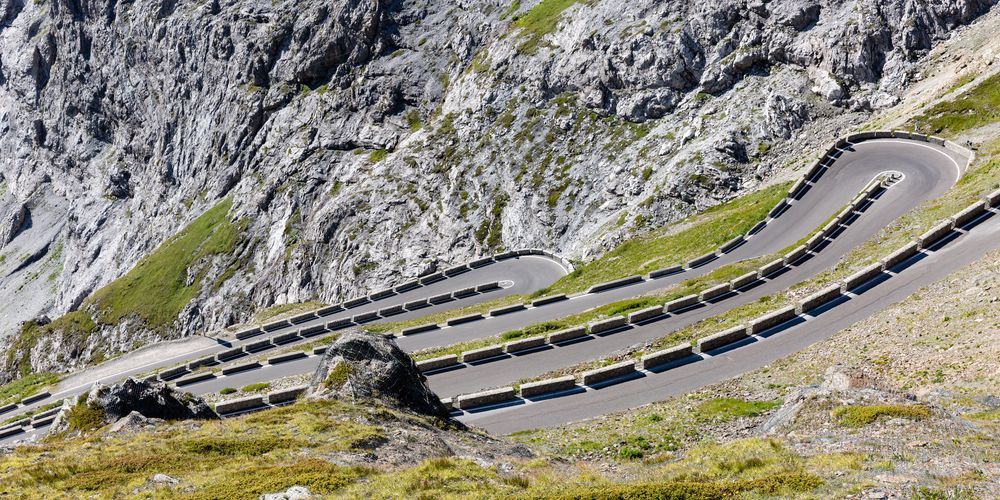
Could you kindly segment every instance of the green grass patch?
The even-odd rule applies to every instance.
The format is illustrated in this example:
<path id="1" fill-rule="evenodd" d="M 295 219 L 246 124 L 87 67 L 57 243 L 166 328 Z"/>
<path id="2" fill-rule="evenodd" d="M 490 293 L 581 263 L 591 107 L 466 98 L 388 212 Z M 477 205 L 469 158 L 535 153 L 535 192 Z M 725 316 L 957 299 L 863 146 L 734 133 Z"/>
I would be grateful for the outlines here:
<path id="1" fill-rule="evenodd" d="M 98 428 L 104 425 L 105 414 L 101 408 L 86 402 L 87 395 L 85 394 L 80 396 L 76 404 L 66 412 L 66 420 L 70 431 L 80 431 L 87 432 Z"/>
<path id="2" fill-rule="evenodd" d="M 350 366 L 345 362 L 338 362 L 329 372 L 324 382 L 327 387 L 335 390 L 339 389 L 348 382 L 350 374 Z"/>
<path id="3" fill-rule="evenodd" d="M 522 40 L 517 50 L 523 54 L 533 54 L 537 52 L 544 37 L 555 30 L 565 10 L 579 2 L 579 0 L 543 0 L 518 18 L 515 24 L 520 30 L 519 34 Z"/>
<path id="4" fill-rule="evenodd" d="M 58 382 L 60 377 L 57 374 L 48 372 L 29 374 L 22 378 L 0 387 L 0 405 L 4 405 L 18 402 L 26 397 L 39 393 L 43 389 Z"/>
<path id="5" fill-rule="evenodd" d="M 318 301 L 307 301 L 303 302 L 276 305 L 260 310 L 254 316 L 253 323 L 263 323 L 278 318 L 290 316 L 305 312 L 316 310 L 326 306 L 328 304 Z"/>
<path id="6" fill-rule="evenodd" d="M 755 417 L 763 414 L 780 406 L 782 401 L 750 401 L 732 398 L 716 398 L 700 403 L 697 408 L 698 413 L 704 418 L 712 420 L 719 420 L 724 421 L 744 417 Z"/>
<path id="7" fill-rule="evenodd" d="M 910 120 L 910 127 L 915 130 L 919 130 L 925 133 L 938 134 L 953 138 L 958 133 L 980 127 L 1000 120 L 1000 73 L 988 78 L 975 87 L 961 94 L 950 100 L 941 102 L 933 106 L 923 114 Z"/>
<path id="8" fill-rule="evenodd" d="M 259 392 L 267 390 L 271 387 L 271 383 L 262 382 L 264 383 L 260 383 L 250 384 L 245 386 L 240 389 L 240 392 L 247 393 L 252 393 Z"/>
<path id="9" fill-rule="evenodd" d="M 848 427 L 861 427 L 872 423 L 881 418 L 893 418 L 922 419 L 931 416 L 930 410 L 926 406 L 911 404 L 897 404 L 893 405 L 855 405 L 843 406 L 833 409 L 832 415 L 840 425 Z"/>
<path id="10" fill-rule="evenodd" d="M 786 196 L 791 183 L 781 183 L 709 209 L 701 214 L 682 221 L 678 224 L 690 224 L 690 227 L 674 234 L 664 235 L 662 230 L 649 235 L 631 239 L 596 260 L 578 266 L 574 272 L 561 279 L 539 294 L 568 293 L 582 291 L 595 284 L 684 263 L 693 258 L 714 250 L 737 236 L 744 234 L 760 221 L 765 219 L 770 210 Z"/>
<path id="11" fill-rule="evenodd" d="M 238 390 L 234 388 L 227 387 L 220 390 L 219 393 L 221 395 L 228 395 L 233 394 L 238 392 Z"/>
<path id="12" fill-rule="evenodd" d="M 201 260 L 217 255 L 228 255 L 233 253 L 243 238 L 246 222 L 231 222 L 228 215 L 233 203 L 231 199 L 226 199 L 210 209 L 180 232 L 168 240 L 156 250 L 140 260 L 138 264 L 123 277 L 97 291 L 87 302 L 97 311 L 96 318 L 100 324 L 116 325 L 128 316 L 136 316 L 151 328 L 158 329 L 165 327 L 175 321 L 183 308 L 201 292 L 207 270 L 199 270 L 189 284 L 189 269 Z"/>
<path id="13" fill-rule="evenodd" d="M 1000 421 L 1000 408 L 995 408 L 988 410 L 984 411 L 970 414 L 967 417 L 974 420 L 991 421 Z"/>

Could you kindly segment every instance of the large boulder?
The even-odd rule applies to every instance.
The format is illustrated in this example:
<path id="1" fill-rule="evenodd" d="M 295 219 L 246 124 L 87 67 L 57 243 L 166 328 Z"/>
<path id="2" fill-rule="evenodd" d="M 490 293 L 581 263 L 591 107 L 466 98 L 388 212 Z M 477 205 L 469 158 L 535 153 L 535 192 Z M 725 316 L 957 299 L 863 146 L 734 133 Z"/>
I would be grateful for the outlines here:
<path id="1" fill-rule="evenodd" d="M 202 399 L 189 393 L 177 391 L 162 383 L 136 380 L 129 378 L 123 382 L 109 386 L 96 383 L 89 393 L 80 397 L 75 401 L 68 401 L 55 419 L 50 432 L 55 433 L 67 431 L 87 431 L 117 422 L 127 417 L 133 420 L 143 418 L 146 423 L 158 419 L 167 420 L 216 419 L 220 418 Z"/>
<path id="2" fill-rule="evenodd" d="M 446 418 L 449 412 L 435 393 L 428 388 L 425 377 L 420 373 L 412 359 L 399 348 L 393 340 L 380 336 L 367 334 L 354 330 L 345 333 L 330 347 L 315 373 L 306 395 L 314 399 L 336 398 L 363 402 L 367 400 L 425 415 Z"/>

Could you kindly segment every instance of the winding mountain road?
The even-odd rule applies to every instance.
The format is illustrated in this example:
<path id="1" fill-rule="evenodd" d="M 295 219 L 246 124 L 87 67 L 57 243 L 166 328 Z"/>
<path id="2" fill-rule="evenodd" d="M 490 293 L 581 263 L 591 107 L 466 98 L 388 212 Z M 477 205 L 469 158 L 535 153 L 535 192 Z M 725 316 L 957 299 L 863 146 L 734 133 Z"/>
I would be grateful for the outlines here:
<path id="1" fill-rule="evenodd" d="M 604 356 L 627 347 L 659 338 L 693 323 L 781 291 L 834 266 L 846 254 L 921 202 L 939 197 L 962 177 L 968 158 L 934 143 L 902 139 L 876 139 L 847 145 L 812 184 L 786 210 L 737 247 L 702 266 L 597 293 L 582 293 L 554 303 L 396 339 L 406 352 L 480 339 L 655 291 L 738 261 L 782 252 L 810 234 L 845 206 L 871 181 L 885 173 L 901 173 L 901 179 L 868 204 L 836 236 L 781 273 L 687 311 L 662 316 L 648 322 L 575 341 L 428 374 L 431 388 L 444 398 L 505 385 Z M 694 355 L 681 363 L 634 375 L 631 379 L 598 389 L 589 387 L 460 414 L 460 420 L 499 433 L 554 425 L 653 402 L 753 370 L 809 346 L 902 299 L 919 288 L 940 279 L 1000 245 L 1000 220 L 995 207 L 930 249 L 910 259 L 798 323 L 786 325 L 717 352 Z M 396 322 L 512 294 L 527 294 L 546 287 L 568 272 L 557 260 L 543 256 L 527 255 L 483 265 L 437 282 L 339 312 L 269 332 L 271 337 L 490 282 L 504 282 L 506 287 L 375 320 Z M 107 383 L 211 355 L 259 340 L 230 340 L 87 380 L 75 376 L 50 396 L 0 415 L 4 419 L 86 391 L 95 382 Z M 311 372 L 320 361 L 316 355 L 186 385 L 184 390 L 199 394 Z M 37 429 L 0 439 L 0 443 L 23 439 L 44 429 Z"/>

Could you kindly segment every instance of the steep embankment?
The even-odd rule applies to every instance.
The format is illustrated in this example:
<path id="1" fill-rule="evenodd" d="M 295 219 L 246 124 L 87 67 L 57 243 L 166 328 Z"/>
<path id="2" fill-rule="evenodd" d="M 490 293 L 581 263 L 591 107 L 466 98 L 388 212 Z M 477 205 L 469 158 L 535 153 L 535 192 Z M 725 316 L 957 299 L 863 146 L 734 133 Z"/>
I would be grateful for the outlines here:
<path id="1" fill-rule="evenodd" d="M 10 335 L 24 319 L 73 313 L 50 324 L 27 325 L 5 350 L 0 380 L 33 370 L 64 370 L 155 339 L 209 330 L 247 319 L 261 306 L 313 299 L 332 301 L 368 287 L 501 247 L 542 246 L 585 257 L 639 232 L 752 189 L 811 144 L 889 104 L 913 77 L 914 62 L 950 31 L 980 15 L 992 1 L 958 0 L 915 8 L 904 2 L 630 3 L 547 0 L 537 4 L 422 2 L 391 4 L 369 1 L 333 3 L 157 2 L 67 4 L 54 1 L 2 4 L 0 103 L 5 112 L 0 207 L 0 288 L 6 298 L 0 331 Z"/>

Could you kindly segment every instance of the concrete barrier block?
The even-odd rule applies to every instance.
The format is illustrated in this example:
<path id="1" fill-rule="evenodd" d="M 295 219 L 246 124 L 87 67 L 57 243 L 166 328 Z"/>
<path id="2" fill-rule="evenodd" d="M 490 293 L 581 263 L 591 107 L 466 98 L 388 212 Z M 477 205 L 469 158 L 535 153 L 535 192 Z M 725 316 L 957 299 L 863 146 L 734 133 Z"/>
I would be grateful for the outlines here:
<path id="1" fill-rule="evenodd" d="M 312 320 L 317 319 L 317 316 L 314 311 L 305 313 L 294 316 L 288 319 L 288 322 L 294 325 L 300 324 Z"/>
<path id="2" fill-rule="evenodd" d="M 387 289 L 379 291 L 373 293 L 368 296 L 369 300 L 373 301 L 377 301 L 396 295 L 396 292 L 392 289 Z"/>
<path id="3" fill-rule="evenodd" d="M 31 420 L 34 421 L 42 420 L 53 416 L 57 414 L 62 410 L 61 406 L 53 408 L 37 414 L 31 417 Z"/>
<path id="4" fill-rule="evenodd" d="M 790 189 L 788 192 L 788 198 L 797 199 L 798 192 L 806 186 L 807 182 L 806 178 L 800 178 Z"/>
<path id="5" fill-rule="evenodd" d="M 758 273 L 759 277 L 763 278 L 775 273 L 781 269 L 786 266 L 786 260 L 789 258 L 786 255 L 785 259 L 778 259 L 767 264 L 758 269 Z"/>
<path id="6" fill-rule="evenodd" d="M 905 131 L 892 131 L 892 134 L 894 138 L 906 139 L 910 139 L 910 133 Z"/>
<path id="7" fill-rule="evenodd" d="M 422 286 L 418 280 L 414 280 L 407 282 L 403 283 L 394 287 L 394 291 L 398 293 L 402 293 L 408 291 L 418 288 Z"/>
<path id="8" fill-rule="evenodd" d="M 275 336 L 272 340 L 275 345 L 280 345 L 297 341 L 302 339 L 297 332 L 293 332 L 291 333 Z"/>
<path id="9" fill-rule="evenodd" d="M 419 278 L 419 283 L 423 285 L 427 285 L 444 280 L 446 277 L 442 273 L 438 272 Z"/>
<path id="10" fill-rule="evenodd" d="M 704 302 L 713 299 L 731 292 L 731 287 L 730 283 L 724 283 L 712 287 L 702 291 L 699 296 L 699 299 Z"/>
<path id="11" fill-rule="evenodd" d="M 927 141 L 933 144 L 941 146 L 945 146 L 946 140 L 942 138 L 934 136 L 929 136 Z"/>
<path id="12" fill-rule="evenodd" d="M 746 286 L 758 280 L 759 278 L 758 271 L 753 271 L 741 276 L 734 279 L 730 282 L 730 286 L 732 290 L 737 290 Z"/>
<path id="13" fill-rule="evenodd" d="M 492 282 L 483 284 L 476 286 L 475 290 L 480 293 L 495 290 L 501 288 L 498 282 Z"/>
<path id="14" fill-rule="evenodd" d="M 586 336 L 587 332 L 585 327 L 577 327 L 575 328 L 570 328 L 548 334 L 547 341 L 550 344 L 554 344 L 568 340 L 574 339 Z"/>
<path id="15" fill-rule="evenodd" d="M 217 378 L 215 374 L 211 372 L 204 372 L 202 373 L 198 373 L 185 377 L 179 379 L 174 382 L 174 386 L 181 387 L 204 381 L 213 379 Z"/>
<path id="16" fill-rule="evenodd" d="M 326 353 L 330 346 L 319 346 L 314 348 L 312 352 L 313 352 L 314 355 L 322 355 Z"/>
<path id="17" fill-rule="evenodd" d="M 333 321 L 326 324 L 326 329 L 331 331 L 335 331 L 345 329 L 350 327 L 354 325 L 354 324 L 350 317 L 337 320 Z"/>
<path id="18" fill-rule="evenodd" d="M 913 132 L 912 133 L 911 131 L 910 138 L 914 140 L 919 140 L 927 142 L 928 140 L 928 136 L 921 134 Z"/>
<path id="19" fill-rule="evenodd" d="M 21 405 L 29 405 L 34 403 L 45 399 L 50 397 L 52 393 L 46 391 L 39 393 L 35 394 L 22 399 L 20 402 Z"/>
<path id="20" fill-rule="evenodd" d="M 660 278 L 661 277 L 679 273 L 683 271 L 683 266 L 679 265 L 675 265 L 670 267 L 664 268 L 650 272 L 649 275 L 650 279 Z"/>
<path id="21" fill-rule="evenodd" d="M 310 337 L 319 335 L 327 332 L 328 331 L 325 325 L 316 325 L 304 328 L 299 331 L 299 334 L 304 337 Z"/>
<path id="22" fill-rule="evenodd" d="M 588 289 L 587 293 L 596 293 L 637 283 L 642 282 L 643 280 L 642 276 L 632 276 L 600 284 L 594 285 Z"/>
<path id="23" fill-rule="evenodd" d="M 996 206 L 1000 201 L 1000 189 L 999 189 L 989 194 L 984 197 L 985 202 L 990 206 Z"/>
<path id="24" fill-rule="evenodd" d="M 740 235 L 726 243 L 721 246 L 718 251 L 720 253 L 727 253 L 731 251 L 746 241 L 744 235 Z"/>
<path id="25" fill-rule="evenodd" d="M 271 332 L 275 331 L 292 326 L 290 322 L 286 320 L 279 320 L 262 326 L 262 330 L 266 332 Z"/>
<path id="26" fill-rule="evenodd" d="M 887 270 L 910 258 L 919 252 L 919 244 L 916 242 L 911 242 L 881 260 L 883 270 Z"/>
<path id="27" fill-rule="evenodd" d="M 405 312 L 402 305 L 393 306 L 381 309 L 378 311 L 378 315 L 382 317 L 389 317 L 401 314 Z"/>
<path id="28" fill-rule="evenodd" d="M 275 347 L 275 346 L 270 339 L 264 340 L 246 344 L 244 347 L 244 350 L 249 353 L 254 353 L 265 350 Z M 204 359 L 207 362 L 214 361 L 214 357 Z"/>
<path id="29" fill-rule="evenodd" d="M 13 427 L 1 430 L 0 431 L 0 439 L 11 437 L 25 432 L 23 428 L 19 426 Z"/>
<path id="30" fill-rule="evenodd" d="M 269 393 L 266 397 L 267 404 L 274 405 L 284 403 L 298 399 L 307 389 L 307 386 L 303 385 Z"/>
<path id="31" fill-rule="evenodd" d="M 623 316 L 619 317 L 614 317 L 599 321 L 590 323 L 587 328 L 591 334 L 598 334 L 622 328 L 628 324 L 627 318 Z"/>
<path id="32" fill-rule="evenodd" d="M 222 402 L 215 404 L 215 411 L 221 415 L 258 408 L 265 406 L 264 399 L 262 396 L 254 396 L 240 399 Z"/>
<path id="33" fill-rule="evenodd" d="M 429 303 L 434 304 L 440 304 L 448 302 L 454 299 L 450 293 L 445 293 L 447 294 L 442 294 L 431 297 L 428 300 Z"/>
<path id="34" fill-rule="evenodd" d="M 304 352 L 294 352 L 275 356 L 267 359 L 267 363 L 271 365 L 278 364 L 308 357 L 308 355 Z"/>
<path id="35" fill-rule="evenodd" d="M 791 320 L 796 317 L 796 305 L 785 307 L 773 312 L 764 315 L 750 321 L 748 330 L 750 334 L 755 335 L 781 324 Z"/>
<path id="36" fill-rule="evenodd" d="M 369 312 L 353 316 L 352 320 L 354 323 L 359 325 L 377 320 L 379 316 L 377 312 Z"/>
<path id="37" fill-rule="evenodd" d="M 400 334 L 404 336 L 425 332 L 435 330 L 440 327 L 436 324 L 431 323 L 407 328 L 401 330 Z"/>
<path id="38" fill-rule="evenodd" d="M 979 201 L 969 206 L 951 218 L 954 222 L 955 227 L 960 227 L 973 220 L 986 212 L 989 206 L 985 201 Z"/>
<path id="39" fill-rule="evenodd" d="M 25 418 L 10 423 L 0 427 L 0 429 L 5 431 L 14 428 L 19 428 L 30 425 L 30 418 Z"/>
<path id="40" fill-rule="evenodd" d="M 697 343 L 699 352 L 708 352 L 742 340 L 749 337 L 746 326 L 736 326 L 721 332 L 699 339 Z"/>
<path id="41" fill-rule="evenodd" d="M 452 295 L 455 298 L 463 298 L 475 295 L 477 294 L 476 287 L 469 287 L 454 291 Z"/>
<path id="42" fill-rule="evenodd" d="M 189 372 L 189 371 L 186 365 L 184 365 L 175 367 L 162 371 L 159 375 L 160 380 L 165 381 L 171 380 L 181 376 Z"/>
<path id="43" fill-rule="evenodd" d="M 544 336 L 538 336 L 521 339 L 509 342 L 504 347 L 504 351 L 507 353 L 511 353 L 518 352 L 539 347 L 546 344 L 546 337 Z"/>
<path id="44" fill-rule="evenodd" d="M 447 325 L 452 326 L 463 324 L 484 319 L 483 315 L 478 313 L 449 319 L 446 322 Z"/>
<path id="45" fill-rule="evenodd" d="M 855 143 L 855 144 L 863 140 L 863 135 L 859 133 L 854 133 L 856 134 L 851 134 L 847 136 L 847 141 L 851 143 Z"/>
<path id="46" fill-rule="evenodd" d="M 215 365 L 217 362 L 214 356 L 209 356 L 211 357 L 204 358 L 188 363 L 187 367 L 189 371 L 194 371 L 202 367 Z"/>
<path id="47" fill-rule="evenodd" d="M 494 262 L 494 259 L 491 257 L 487 257 L 482 259 L 474 260 L 467 265 L 472 268 L 476 268 L 483 267 Z"/>
<path id="48" fill-rule="evenodd" d="M 822 289 L 798 302 L 797 307 L 797 312 L 802 313 L 812 310 L 837 298 L 842 294 L 841 284 L 834 284 Z"/>
<path id="49" fill-rule="evenodd" d="M 493 309 L 488 312 L 488 315 L 492 317 L 499 316 L 523 310 L 525 309 L 525 304 L 516 304 L 509 306 Z"/>
<path id="50" fill-rule="evenodd" d="M 509 259 L 517 257 L 517 251 L 509 251 L 498 254 L 494 255 L 494 260 L 499 261 Z"/>
<path id="51" fill-rule="evenodd" d="M 243 356 L 246 354 L 243 348 L 241 347 L 228 350 L 221 352 L 216 355 L 216 361 L 223 362 Z"/>
<path id="52" fill-rule="evenodd" d="M 8 412 L 12 411 L 18 407 L 18 404 L 14 403 L 10 404 L 8 404 L 4 406 L 0 406 L 0 414 L 8 413 Z"/>
<path id="53" fill-rule="evenodd" d="M 840 225 L 840 219 L 836 217 L 831 220 L 821 229 L 820 234 L 826 237 L 830 237 L 831 233 L 835 232 Z"/>
<path id="54" fill-rule="evenodd" d="M 520 249 L 522 250 L 517 250 L 517 254 L 520 256 L 534 255 L 534 253 L 532 249 Z"/>
<path id="55" fill-rule="evenodd" d="M 687 268 L 695 268 L 703 265 L 716 259 L 719 256 L 714 252 L 712 252 L 693 259 L 687 263 Z"/>
<path id="56" fill-rule="evenodd" d="M 645 355 L 640 358 L 640 365 L 642 369 L 646 370 L 688 357 L 693 354 L 693 347 L 689 344 L 682 344 L 670 348 Z"/>
<path id="57" fill-rule="evenodd" d="M 689 295 L 671 301 L 665 304 L 664 309 L 666 312 L 671 313 L 696 305 L 700 302 L 698 295 Z"/>
<path id="58" fill-rule="evenodd" d="M 413 311 L 419 309 L 427 307 L 430 305 L 426 299 L 422 299 L 413 301 L 404 304 L 404 308 L 409 311 Z"/>
<path id="59" fill-rule="evenodd" d="M 465 409 L 502 403 L 514 400 L 517 398 L 513 387 L 505 387 L 481 392 L 472 394 L 458 396 L 455 402 L 458 408 L 465 410 Z"/>
<path id="60" fill-rule="evenodd" d="M 259 362 L 251 362 L 223 369 L 222 372 L 223 375 L 228 375 L 256 369 L 262 366 Z"/>
<path id="61" fill-rule="evenodd" d="M 881 263 L 876 263 L 860 270 L 848 277 L 844 279 L 842 290 L 846 292 L 856 288 L 874 278 L 881 273 L 883 269 Z"/>
<path id="62" fill-rule="evenodd" d="M 265 332 L 259 328 L 253 328 L 245 330 L 236 333 L 235 338 L 239 340 L 243 340 L 254 337 L 260 335 Z"/>
<path id="63" fill-rule="evenodd" d="M 581 373 L 581 384 L 588 386 L 603 382 L 630 374 L 636 371 L 635 361 L 629 360 Z"/>
<path id="64" fill-rule="evenodd" d="M 464 264 L 456 266 L 447 269 L 442 273 L 448 277 L 452 277 L 466 272 L 470 270 L 468 266 Z"/>
<path id="65" fill-rule="evenodd" d="M 460 359 L 462 363 L 468 363 L 491 358 L 502 355 L 504 353 L 503 349 L 503 345 L 495 345 L 467 351 L 461 353 Z"/>
<path id="66" fill-rule="evenodd" d="M 776 218 L 783 210 L 789 206 L 787 200 L 783 199 L 768 213 L 768 217 L 772 218 Z"/>
<path id="67" fill-rule="evenodd" d="M 807 249 L 811 250 L 820 245 L 826 236 L 821 232 L 816 234 L 811 237 L 806 241 L 805 246 Z"/>
<path id="68" fill-rule="evenodd" d="M 940 223 L 918 237 L 917 241 L 921 249 L 927 248 L 952 231 L 954 225 L 953 221 L 949 219 Z"/>
<path id="69" fill-rule="evenodd" d="M 804 179 L 811 180 L 823 169 L 823 158 L 813 163 L 803 176 Z"/>
<path id="70" fill-rule="evenodd" d="M 558 302 L 569 299 L 565 294 L 560 294 L 558 295 L 551 296 L 540 298 L 535 300 L 530 304 L 534 307 L 537 307 Z"/>
<path id="71" fill-rule="evenodd" d="M 875 137 L 876 138 L 892 138 L 893 136 L 892 132 L 890 131 L 876 131 L 875 133 L 874 131 Z"/>
<path id="72" fill-rule="evenodd" d="M 642 322 L 664 315 L 664 308 L 661 304 L 660 306 L 654 306 L 646 308 L 630 313 L 628 316 L 627 322 L 633 324 Z"/>
<path id="73" fill-rule="evenodd" d="M 322 317 L 323 316 L 327 316 L 339 312 L 343 311 L 345 309 L 341 305 L 337 304 L 338 305 L 333 305 L 322 308 L 317 311 L 317 315 Z"/>
<path id="74" fill-rule="evenodd" d="M 454 410 L 455 409 L 454 402 L 453 398 L 442 398 L 444 399 L 440 399 L 441 403 L 449 412 Z"/>
<path id="75" fill-rule="evenodd" d="M 527 383 L 520 385 L 520 394 L 522 398 L 527 398 L 573 389 L 576 385 L 576 381 L 573 375 L 566 376 Z"/>
<path id="76" fill-rule="evenodd" d="M 761 231 L 762 230 L 767 226 L 767 221 L 765 220 L 759 222 L 752 227 L 747 233 L 748 237 L 750 235 L 754 235 Z"/>
<path id="77" fill-rule="evenodd" d="M 447 355 L 424 360 L 416 362 L 416 366 L 420 372 L 425 372 L 452 366 L 456 365 L 460 362 L 458 356 L 453 354 L 454 355 Z"/>

